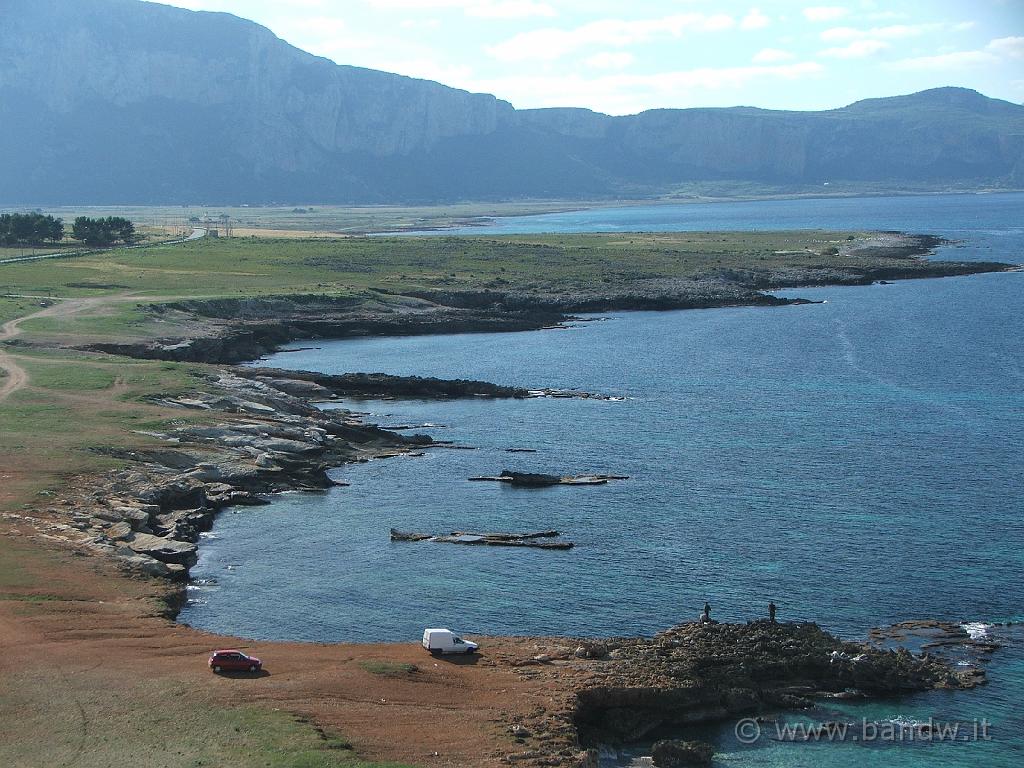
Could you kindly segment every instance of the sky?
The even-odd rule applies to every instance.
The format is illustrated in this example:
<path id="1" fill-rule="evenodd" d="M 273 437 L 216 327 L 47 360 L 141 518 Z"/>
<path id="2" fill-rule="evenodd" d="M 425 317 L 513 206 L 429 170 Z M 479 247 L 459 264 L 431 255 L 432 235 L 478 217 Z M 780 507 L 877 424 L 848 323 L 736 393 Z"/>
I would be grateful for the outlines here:
<path id="1" fill-rule="evenodd" d="M 997 98 L 1024 103 L 1024 0 L 849 0 L 840 4 L 685 0 L 225 0 L 163 0 L 167 4 L 197 10 L 229 12 L 265 25 L 294 46 L 334 61 L 422 78 L 477 92 L 492 93 L 519 108 L 584 107 L 611 114 L 629 114 L 653 108 L 739 105 L 800 110 L 837 108 L 863 98 L 897 95 L 947 85 L 970 87 Z"/>

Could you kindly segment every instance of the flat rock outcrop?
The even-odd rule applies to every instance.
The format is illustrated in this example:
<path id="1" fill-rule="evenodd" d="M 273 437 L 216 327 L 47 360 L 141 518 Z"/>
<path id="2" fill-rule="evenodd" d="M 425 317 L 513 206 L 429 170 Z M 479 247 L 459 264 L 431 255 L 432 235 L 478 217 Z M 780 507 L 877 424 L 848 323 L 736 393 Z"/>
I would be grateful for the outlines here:
<path id="1" fill-rule="evenodd" d="M 327 469 L 344 463 L 409 451 L 432 442 L 427 435 L 402 436 L 363 422 L 346 410 L 321 410 L 304 398 L 256 377 L 247 378 L 226 370 L 212 377 L 203 389 L 183 395 L 170 395 L 154 398 L 159 405 L 196 412 L 198 423 L 189 420 L 162 432 L 144 432 L 160 446 L 136 450 L 99 448 L 95 450 L 126 462 L 124 467 L 91 483 L 92 493 L 64 498 L 72 524 L 51 523 L 48 531 L 98 554 L 115 557 L 130 571 L 182 581 L 196 561 L 198 536 L 211 528 L 217 511 L 225 507 L 268 503 L 263 495 L 294 489 L 319 490 L 336 484 L 328 476 Z"/>
<path id="2" fill-rule="evenodd" d="M 552 693 L 550 704 L 512 724 L 527 735 L 520 742 L 535 753 L 524 765 L 596 766 L 598 745 L 624 745 L 679 733 L 691 726 L 809 708 L 817 701 L 835 698 L 887 698 L 941 688 L 971 688 L 985 680 L 977 655 L 987 649 L 970 645 L 971 639 L 956 625 L 946 624 L 947 636 L 974 653 L 969 657 L 910 651 L 902 647 L 878 647 L 878 639 L 905 635 L 906 627 L 872 632 L 872 642 L 848 642 L 811 623 L 773 623 L 763 619 L 745 624 L 684 623 L 649 638 L 565 639 L 522 638 L 510 651 L 495 653 L 494 663 L 512 667 L 520 675 L 545 682 Z M 712 756 L 707 745 L 668 740 L 661 745 L 658 765 L 701 765 Z M 493 655 L 484 642 L 484 656 Z"/>

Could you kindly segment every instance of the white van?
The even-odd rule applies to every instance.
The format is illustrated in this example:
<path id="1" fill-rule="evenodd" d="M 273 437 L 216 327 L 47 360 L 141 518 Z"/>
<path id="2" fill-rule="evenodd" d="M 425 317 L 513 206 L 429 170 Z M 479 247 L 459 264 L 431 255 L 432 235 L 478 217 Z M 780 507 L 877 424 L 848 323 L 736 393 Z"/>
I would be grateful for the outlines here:
<path id="1" fill-rule="evenodd" d="M 479 647 L 476 643 L 464 640 L 445 628 L 428 628 L 423 631 L 422 646 L 434 655 L 449 654 L 469 654 L 477 651 Z"/>

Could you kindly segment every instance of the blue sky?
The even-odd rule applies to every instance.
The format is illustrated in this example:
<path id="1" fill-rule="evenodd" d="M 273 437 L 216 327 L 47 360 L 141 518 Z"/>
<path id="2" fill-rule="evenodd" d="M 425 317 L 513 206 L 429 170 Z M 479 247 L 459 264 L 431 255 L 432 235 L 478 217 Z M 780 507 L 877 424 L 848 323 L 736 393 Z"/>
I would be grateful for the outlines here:
<path id="1" fill-rule="evenodd" d="M 1024 0 L 908 0 L 901 2 L 858 0 L 821 5 L 816 2 L 750 2 L 687 0 L 613 1 L 609 0 L 170 0 L 169 4 L 196 10 L 224 11 L 255 20 L 298 47 L 336 61 L 433 80 L 474 91 L 493 93 L 520 108 L 559 106 L 585 107 L 612 114 L 628 114 L 652 108 L 743 105 L 800 110 L 838 107 L 863 98 L 901 94 L 943 85 L 963 86 L 1018 103 L 1024 102 Z"/>

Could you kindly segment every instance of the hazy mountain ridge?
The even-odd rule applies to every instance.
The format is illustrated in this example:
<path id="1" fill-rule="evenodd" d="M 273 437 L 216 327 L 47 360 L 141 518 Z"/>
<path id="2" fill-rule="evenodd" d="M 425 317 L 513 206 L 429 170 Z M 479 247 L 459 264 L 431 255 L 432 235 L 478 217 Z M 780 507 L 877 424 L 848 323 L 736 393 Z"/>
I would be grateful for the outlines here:
<path id="1" fill-rule="evenodd" d="M 5 22 L 0 28 L 0 166 L 0 200 L 30 203 L 297 201 L 342 202 L 431 202 L 470 198 L 581 197 L 658 193 L 689 181 L 732 179 L 778 185 L 815 184 L 839 180 L 892 183 L 1024 184 L 1024 107 L 961 89 L 939 89 L 897 98 L 865 100 L 839 110 L 799 113 L 748 108 L 655 110 L 633 116 L 612 117 L 580 109 L 514 110 L 507 102 L 425 81 L 333 63 L 298 50 L 257 24 L 224 14 L 199 13 L 133 0 L 3 0 Z"/>

